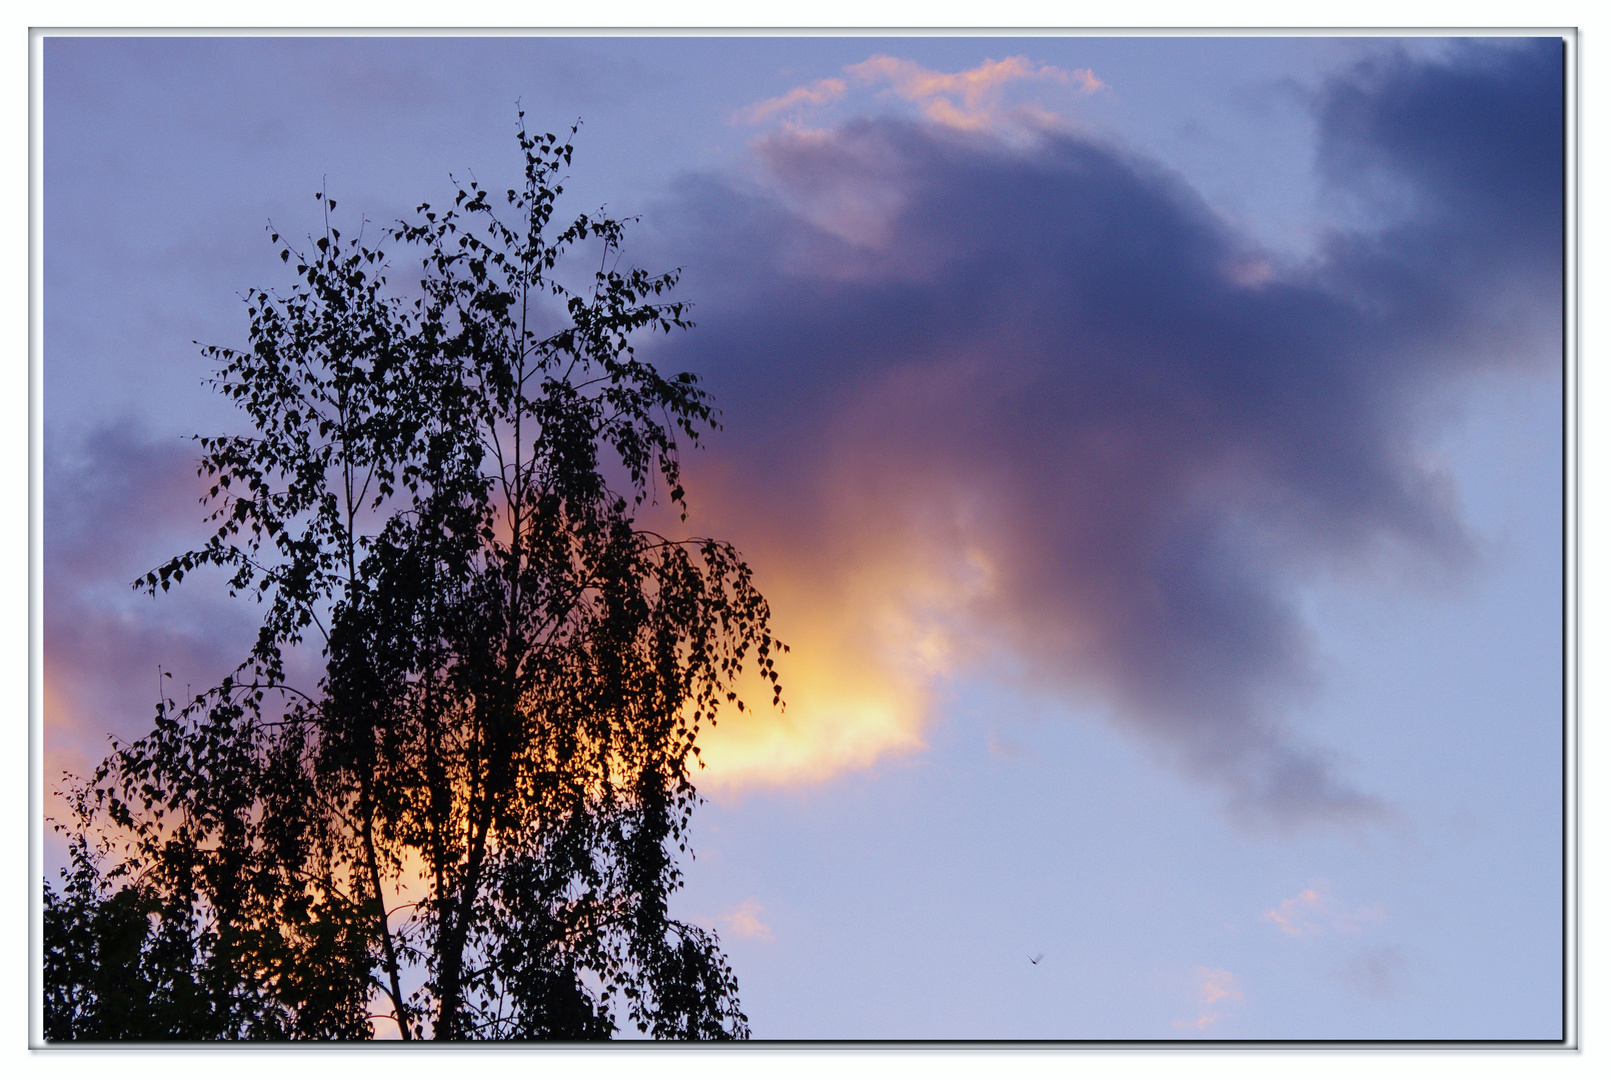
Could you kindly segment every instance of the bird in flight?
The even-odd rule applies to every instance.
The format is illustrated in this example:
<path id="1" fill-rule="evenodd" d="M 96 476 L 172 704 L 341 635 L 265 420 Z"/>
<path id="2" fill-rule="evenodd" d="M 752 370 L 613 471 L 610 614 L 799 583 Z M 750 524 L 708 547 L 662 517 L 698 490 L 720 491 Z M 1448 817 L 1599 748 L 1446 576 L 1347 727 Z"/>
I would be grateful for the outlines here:
<path id="1" fill-rule="evenodd" d="M 1032 957 L 1028 957 L 1032 965 L 1038 965 L 1045 956 L 1044 951 Z"/>

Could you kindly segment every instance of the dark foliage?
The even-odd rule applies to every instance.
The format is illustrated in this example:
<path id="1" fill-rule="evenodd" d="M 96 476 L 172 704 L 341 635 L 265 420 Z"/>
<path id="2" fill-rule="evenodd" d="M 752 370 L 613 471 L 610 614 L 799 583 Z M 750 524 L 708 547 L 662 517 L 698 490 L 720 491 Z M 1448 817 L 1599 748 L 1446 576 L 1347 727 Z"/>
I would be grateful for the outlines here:
<path id="1" fill-rule="evenodd" d="M 150 734 L 115 751 L 79 791 L 66 891 L 46 890 L 47 1038 L 367 1038 L 373 1002 L 411 1039 L 591 1039 L 611 1036 L 621 1015 L 654 1038 L 721 1039 L 747 1035 L 733 976 L 711 934 L 667 915 L 695 793 L 689 775 L 698 729 L 738 696 L 734 682 L 749 664 L 780 700 L 766 605 L 732 546 L 705 538 L 674 540 L 642 528 L 636 516 L 656 490 L 681 507 L 677 439 L 696 445 L 716 415 L 693 375 L 664 376 L 634 354 L 635 334 L 689 328 L 684 304 L 667 299 L 677 276 L 620 268 L 623 223 L 585 214 L 556 229 L 552 220 L 571 141 L 520 129 L 525 181 L 495 205 L 473 181 L 442 212 L 425 205 L 386 236 L 421 257 L 421 298 L 410 303 L 387 291 L 383 250 L 343 241 L 321 193 L 327 228 L 305 253 L 272 236 L 300 281 L 288 295 L 250 294 L 250 350 L 205 349 L 219 366 L 214 386 L 246 412 L 252 434 L 200 439 L 214 531 L 207 543 L 150 572 L 137 587 L 164 592 L 200 566 L 217 566 L 266 613 L 252 654 L 222 685 L 185 703 L 163 700 Z M 325 673 L 313 688 L 291 685 L 288 660 L 295 648 L 320 648 Z M 579 281 L 566 256 L 599 260 Z"/>

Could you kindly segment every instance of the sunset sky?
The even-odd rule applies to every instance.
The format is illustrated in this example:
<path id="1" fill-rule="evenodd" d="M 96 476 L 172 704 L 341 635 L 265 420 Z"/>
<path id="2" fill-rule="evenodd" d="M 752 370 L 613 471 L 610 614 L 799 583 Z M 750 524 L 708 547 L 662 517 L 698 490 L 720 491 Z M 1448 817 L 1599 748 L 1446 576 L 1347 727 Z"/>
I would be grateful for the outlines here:
<path id="1" fill-rule="evenodd" d="M 662 370 L 699 372 L 722 411 L 723 429 L 684 457 L 692 533 L 733 540 L 753 567 L 786 642 L 785 712 L 726 718 L 703 738 L 702 807 L 680 914 L 721 933 L 756 1038 L 1319 1039 L 1559 1039 L 1562 1019 L 1562 47 L 1559 38 L 840 38 L 50 38 L 44 45 L 44 728 L 46 789 L 149 723 L 160 664 L 198 691 L 229 672 L 249 648 L 258 613 L 200 579 L 154 601 L 128 583 L 204 535 L 190 434 L 240 430 L 241 418 L 206 389 L 202 344 L 245 343 L 244 290 L 290 284 L 264 228 L 297 237 L 321 228 L 314 191 L 336 198 L 342 230 L 376 229 L 454 194 L 449 172 L 497 192 L 517 182 L 516 100 L 541 131 L 581 124 L 566 206 L 634 217 L 627 257 L 654 271 L 680 265 L 697 329 L 642 349 Z"/>

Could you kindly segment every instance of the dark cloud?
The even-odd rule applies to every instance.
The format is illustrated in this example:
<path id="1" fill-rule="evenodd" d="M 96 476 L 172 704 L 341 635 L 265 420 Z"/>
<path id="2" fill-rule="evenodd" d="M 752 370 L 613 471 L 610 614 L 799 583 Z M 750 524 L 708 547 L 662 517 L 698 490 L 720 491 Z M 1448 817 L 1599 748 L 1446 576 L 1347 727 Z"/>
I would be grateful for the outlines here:
<path id="1" fill-rule="evenodd" d="M 1559 350 L 1536 347 L 1542 337 L 1559 344 L 1563 245 L 1564 57 L 1558 38 L 1504 44 L 1462 43 L 1444 63 L 1416 63 L 1396 52 L 1362 63 L 1331 83 L 1316 104 L 1321 134 L 1318 163 L 1333 192 L 1346 194 L 1388 221 L 1380 230 L 1337 234 L 1330 245 L 1327 285 L 1360 301 L 1382 325 L 1382 350 L 1416 348 L 1425 364 L 1467 368 L 1486 359 L 1512 360 L 1523 351 L 1540 367 L 1558 363 Z"/>
<path id="2" fill-rule="evenodd" d="M 1418 454 L 1431 400 L 1477 370 L 1503 365 L 1559 371 L 1561 270 L 1561 55 L 1558 41 L 1464 45 L 1440 63 L 1385 54 L 1335 77 L 1316 101 L 1324 182 L 1355 200 L 1358 226 L 1332 231 L 1314 262 L 1287 266 L 1231 231 L 1179 177 L 1114 145 L 1052 132 L 1025 146 L 915 123 L 861 119 L 829 132 L 782 131 L 757 146 L 770 185 L 748 190 L 708 178 L 689 182 L 659 222 L 689 265 L 687 293 L 701 300 L 700 327 L 660 360 L 706 373 L 727 427 L 701 463 L 705 520 L 720 523 L 775 580 L 832 580 L 879 558 L 956 556 L 987 578 L 945 627 L 975 660 L 993 655 L 1050 692 L 1091 694 L 1193 772 L 1227 785 L 1236 809 L 1280 821 L 1359 818 L 1381 809 L 1291 729 L 1314 671 L 1293 588 L 1318 567 L 1370 567 L 1386 556 L 1457 567 L 1472 551 L 1450 482 Z M 847 628 L 867 611 L 843 611 Z"/>

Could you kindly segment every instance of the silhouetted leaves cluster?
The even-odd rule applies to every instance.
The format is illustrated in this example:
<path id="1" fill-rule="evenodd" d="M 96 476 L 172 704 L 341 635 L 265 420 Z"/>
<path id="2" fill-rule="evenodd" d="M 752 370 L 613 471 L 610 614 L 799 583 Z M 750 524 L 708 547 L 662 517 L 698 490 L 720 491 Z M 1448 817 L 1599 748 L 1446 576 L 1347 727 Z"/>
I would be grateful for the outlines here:
<path id="1" fill-rule="evenodd" d="M 222 567 L 230 590 L 260 601 L 265 619 L 250 657 L 218 687 L 187 702 L 162 701 L 151 734 L 116 750 L 79 792 L 66 891 L 47 890 L 47 1038 L 365 1038 L 373 1011 L 396 1019 L 406 1038 L 608 1038 L 622 1017 L 656 1038 L 744 1037 L 735 981 L 711 934 L 667 914 L 695 795 L 689 776 L 697 731 L 737 698 L 735 679 L 752 664 L 780 701 L 768 610 L 739 554 L 720 540 L 668 538 L 642 528 L 635 516 L 660 487 L 673 507 L 684 505 L 677 451 L 715 425 L 715 412 L 693 375 L 663 376 L 634 353 L 635 336 L 690 327 L 685 305 L 669 298 L 677 276 L 621 267 L 624 223 L 586 214 L 552 227 L 571 140 L 520 129 L 525 182 L 498 201 L 471 181 L 444 211 L 425 205 L 384 237 L 420 258 L 420 295 L 407 301 L 386 287 L 386 253 L 329 225 L 335 201 L 320 194 L 326 230 L 304 253 L 270 232 L 299 281 L 291 292 L 249 295 L 250 349 L 205 349 L 218 365 L 214 386 L 250 418 L 251 435 L 200 438 L 213 532 L 204 545 L 151 571 L 138 587 L 163 592 L 200 566 Z M 289 659 L 298 645 L 322 649 L 323 674 L 313 686 L 292 685 Z"/>

